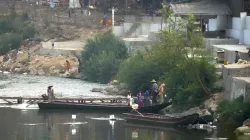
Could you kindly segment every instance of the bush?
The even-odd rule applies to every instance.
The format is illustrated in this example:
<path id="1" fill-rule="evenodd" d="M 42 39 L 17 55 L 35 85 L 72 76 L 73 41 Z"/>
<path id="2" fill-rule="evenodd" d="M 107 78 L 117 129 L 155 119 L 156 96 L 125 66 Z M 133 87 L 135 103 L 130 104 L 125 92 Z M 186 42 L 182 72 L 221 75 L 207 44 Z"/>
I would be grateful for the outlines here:
<path id="1" fill-rule="evenodd" d="M 19 16 L 19 15 L 14 17 L 6 16 L 1 16 L 0 19 L 0 37 L 1 35 L 0 42 L 0 55 L 4 54 L 9 52 L 10 50 L 19 48 L 20 46 L 21 40 L 22 40 L 34 37 L 36 33 L 36 31 L 34 27 L 27 22 L 25 20 L 23 15 Z"/>
<path id="2" fill-rule="evenodd" d="M 134 94 L 140 90 L 148 90 L 151 85 L 150 81 L 152 80 L 152 77 L 155 77 L 157 81 L 158 79 L 163 72 L 153 61 L 145 59 L 146 58 L 142 55 L 144 54 L 138 54 L 129 58 L 121 64 L 119 71 L 117 75 L 117 78 L 121 81 L 128 84 L 128 86 Z"/>
<path id="3" fill-rule="evenodd" d="M 219 115 L 218 123 L 221 128 L 226 128 L 230 125 L 231 126 L 229 127 L 234 129 L 240 126 L 242 126 L 243 122 L 247 119 L 250 118 L 250 102 L 245 102 L 243 101 L 243 97 L 239 97 L 239 98 L 232 101 L 226 100 L 221 101 L 218 105 L 218 108 L 216 113 Z"/>
<path id="4" fill-rule="evenodd" d="M 35 28 L 34 27 L 29 25 L 29 26 L 24 27 L 22 31 L 22 35 L 23 39 L 27 39 L 32 38 L 35 36 L 36 32 Z"/>
<path id="5" fill-rule="evenodd" d="M 181 110 L 183 110 L 200 105 L 206 98 L 210 94 L 206 94 L 206 89 L 212 89 L 216 80 L 215 69 L 214 65 L 210 64 L 209 64 L 207 59 L 203 58 L 204 59 L 196 59 L 192 61 L 184 63 L 181 63 L 176 67 L 172 69 L 167 73 L 163 76 L 161 78 L 164 83 L 167 83 L 167 93 L 168 97 L 173 99 L 173 104 Z"/>
<path id="6" fill-rule="evenodd" d="M 89 40 L 84 48 L 84 51 L 82 51 L 82 55 L 81 62 L 82 62 L 81 71 L 83 75 L 87 80 L 95 82 L 107 83 L 108 82 L 115 76 L 118 70 L 120 64 L 123 60 L 127 58 L 128 54 L 127 53 L 127 49 L 123 41 L 113 35 L 111 31 L 106 32 L 97 34 L 95 38 L 91 40 Z"/>
<path id="7" fill-rule="evenodd" d="M 19 48 L 20 44 L 21 44 L 22 38 L 19 34 L 4 34 L 6 35 L 2 35 L 0 39 L 0 55 L 2 55 L 9 52 L 11 50 Z"/>

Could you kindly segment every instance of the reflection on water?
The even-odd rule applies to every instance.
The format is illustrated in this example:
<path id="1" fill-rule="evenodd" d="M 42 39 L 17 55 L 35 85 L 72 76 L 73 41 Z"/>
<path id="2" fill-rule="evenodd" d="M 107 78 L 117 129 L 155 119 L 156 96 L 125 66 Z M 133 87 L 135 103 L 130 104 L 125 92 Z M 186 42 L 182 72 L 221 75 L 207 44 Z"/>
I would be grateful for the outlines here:
<path id="1" fill-rule="evenodd" d="M 212 132 L 188 130 L 184 129 L 168 128 L 160 128 L 142 127 L 138 125 L 126 123 L 122 118 L 122 116 L 116 114 L 114 115 L 120 119 L 112 121 L 108 119 L 111 114 L 85 113 L 78 113 L 74 112 L 76 119 L 72 121 L 72 113 L 68 112 L 41 112 L 38 110 L 28 110 L 24 111 L 15 109 L 5 108 L 0 108 L 1 115 L 0 124 L 0 136 L 6 140 L 192 140 L 211 139 L 216 137 L 216 133 Z M 104 119 L 95 119 L 97 118 L 106 118 Z"/>

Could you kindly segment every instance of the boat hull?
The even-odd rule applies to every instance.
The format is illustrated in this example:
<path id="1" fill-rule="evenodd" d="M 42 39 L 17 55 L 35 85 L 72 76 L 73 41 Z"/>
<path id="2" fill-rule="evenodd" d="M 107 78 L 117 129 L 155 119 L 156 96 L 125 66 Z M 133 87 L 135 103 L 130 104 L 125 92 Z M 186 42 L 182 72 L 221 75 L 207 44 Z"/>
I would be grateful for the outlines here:
<path id="1" fill-rule="evenodd" d="M 125 113 L 126 112 L 131 112 L 132 110 L 131 106 L 119 104 L 120 103 L 106 104 L 86 103 L 78 103 L 60 102 L 52 102 L 54 103 L 40 102 L 42 103 L 38 103 L 39 109 L 43 110 L 46 109 L 65 109 L 87 111 L 100 111 L 104 112 L 108 111 L 112 112 L 112 111 Z M 143 107 L 139 107 L 138 111 L 140 112 L 147 113 L 156 113 L 162 109 L 170 105 L 172 103 L 163 103 L 165 104 L 161 104 L 152 106 Z"/>
<path id="2" fill-rule="evenodd" d="M 194 114 L 183 116 L 172 116 L 172 117 L 164 115 L 154 114 L 141 114 L 143 115 L 137 114 L 127 113 L 123 113 L 124 116 L 127 122 L 139 123 L 143 123 L 153 125 L 163 126 L 170 125 L 184 125 L 193 124 L 199 118 L 199 114 L 196 113 Z"/>

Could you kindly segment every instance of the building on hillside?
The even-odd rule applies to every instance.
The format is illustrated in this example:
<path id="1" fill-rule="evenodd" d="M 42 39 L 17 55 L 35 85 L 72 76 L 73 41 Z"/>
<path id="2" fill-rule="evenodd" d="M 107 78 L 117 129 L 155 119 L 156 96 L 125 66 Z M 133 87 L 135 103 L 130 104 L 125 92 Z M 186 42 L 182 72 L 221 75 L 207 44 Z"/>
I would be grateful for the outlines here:
<path id="1" fill-rule="evenodd" d="M 226 30 L 227 28 L 227 17 L 231 15 L 231 11 L 227 3 L 219 2 L 216 0 L 198 0 L 200 1 L 183 2 L 179 2 L 171 3 L 170 5 L 175 15 L 180 16 L 185 16 L 189 14 L 193 14 L 199 22 L 201 29 L 203 29 L 205 31 L 215 31 Z M 214 22 L 213 20 L 208 20 L 210 19 L 217 19 L 218 22 Z"/>

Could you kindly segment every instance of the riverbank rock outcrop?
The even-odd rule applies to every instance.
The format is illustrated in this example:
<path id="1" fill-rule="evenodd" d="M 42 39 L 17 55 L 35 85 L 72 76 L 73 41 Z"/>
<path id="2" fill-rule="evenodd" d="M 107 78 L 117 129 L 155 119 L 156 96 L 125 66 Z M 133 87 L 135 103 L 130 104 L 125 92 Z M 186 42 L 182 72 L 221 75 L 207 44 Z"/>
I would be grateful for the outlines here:
<path id="1" fill-rule="evenodd" d="M 6 54 L 2 56 L 0 56 L 0 70 L 3 71 L 8 71 L 12 73 L 17 73 L 21 74 L 25 73 L 33 75 L 39 75 L 56 76 L 60 76 L 70 78 L 80 78 L 80 77 L 77 71 L 78 67 L 78 59 L 74 56 L 45 56 L 39 55 L 39 49 L 40 45 L 35 43 L 37 45 L 26 47 L 28 46 L 23 46 L 19 49 L 17 50 L 13 50 Z M 71 71 L 68 73 L 66 73 L 66 67 L 65 62 L 67 59 L 70 63 L 71 67 Z"/>
<path id="2" fill-rule="evenodd" d="M 128 91 L 128 87 L 127 84 L 123 83 L 120 83 L 116 80 L 111 81 L 108 85 L 109 85 L 109 86 L 103 89 L 104 88 L 94 88 L 90 91 L 95 92 L 99 92 L 110 95 L 127 95 L 129 90 Z"/>
<path id="3" fill-rule="evenodd" d="M 235 131 L 236 134 L 239 135 L 249 134 L 250 132 L 250 118 L 244 121 L 242 126 L 237 128 Z"/>
<path id="4" fill-rule="evenodd" d="M 200 116 L 200 120 L 199 118 L 200 123 L 208 123 L 214 121 L 214 114 L 217 109 L 219 101 L 221 101 L 221 98 L 222 100 L 224 96 L 223 93 L 214 93 L 216 94 L 212 94 L 210 98 L 203 102 L 199 107 L 195 107 L 188 110 L 182 112 L 182 114 L 188 115 L 191 114 L 198 113 Z M 162 114 L 171 113 L 176 113 L 175 107 L 174 109 L 172 105 L 167 107 L 161 111 Z"/>

